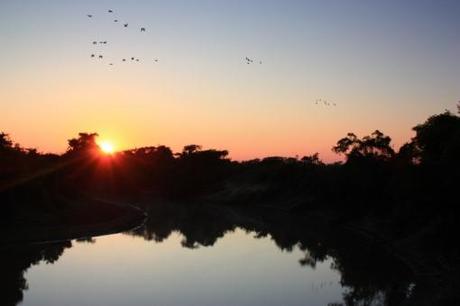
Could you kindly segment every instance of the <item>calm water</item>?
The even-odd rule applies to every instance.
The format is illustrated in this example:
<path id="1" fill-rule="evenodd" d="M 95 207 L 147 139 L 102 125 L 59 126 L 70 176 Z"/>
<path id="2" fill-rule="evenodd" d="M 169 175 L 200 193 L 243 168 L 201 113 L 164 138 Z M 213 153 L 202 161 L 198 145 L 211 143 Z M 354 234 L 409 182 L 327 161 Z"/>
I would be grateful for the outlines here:
<path id="1" fill-rule="evenodd" d="M 340 284 L 340 273 L 331 268 L 332 259 L 328 258 L 314 267 L 299 265 L 299 259 L 305 257 L 305 252 L 295 248 L 290 252 L 280 250 L 269 236 L 256 239 L 253 233 L 247 233 L 239 228 L 218 240 L 212 247 L 185 248 L 180 244 L 184 237 L 176 231 L 161 242 L 146 241 L 140 237 L 118 234 L 96 238 L 94 243 L 80 242 L 73 242 L 73 247 L 66 249 L 59 259 L 53 264 L 48 264 L 43 261 L 29 269 L 25 276 L 30 287 L 25 293 L 22 305 L 93 305 L 290 305 L 326 305 L 333 302 L 341 302 L 344 289 Z"/>
<path id="2" fill-rule="evenodd" d="M 365 242 L 340 228 L 299 217 L 268 213 L 232 210 L 223 207 L 207 209 L 197 206 L 187 206 L 153 205 L 147 208 L 149 217 L 143 225 L 130 232 L 85 239 L 26 245 L 3 249 L 0 255 L 2 286 L 0 305 L 66 306 L 97 305 L 157 305 L 161 306 L 250 305 L 398 305 L 407 302 L 418 289 L 411 274 L 401 262 L 387 254 L 375 243 Z"/>

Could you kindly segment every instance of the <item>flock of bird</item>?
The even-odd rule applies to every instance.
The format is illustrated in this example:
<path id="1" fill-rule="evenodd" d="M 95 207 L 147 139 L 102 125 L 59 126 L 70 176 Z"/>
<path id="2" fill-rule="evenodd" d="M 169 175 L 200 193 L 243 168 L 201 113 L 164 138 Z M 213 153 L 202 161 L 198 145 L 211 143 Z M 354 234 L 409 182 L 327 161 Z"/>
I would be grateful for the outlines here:
<path id="1" fill-rule="evenodd" d="M 336 107 L 337 106 L 336 103 L 332 103 L 327 101 L 327 100 L 320 99 L 316 99 L 315 101 L 315 105 L 322 106 L 330 107 L 332 106 Z"/>
<path id="2" fill-rule="evenodd" d="M 250 64 L 254 63 L 254 60 L 247 57 L 244 58 L 244 59 L 246 63 L 246 64 Z M 259 60 L 258 63 L 261 64 L 262 64 L 262 61 Z"/>
<path id="3" fill-rule="evenodd" d="M 92 41 L 93 46 L 94 45 L 107 45 L 108 41 Z M 97 55 L 93 52 L 90 56 L 92 58 L 104 59 L 104 55 L 101 54 Z M 137 62 L 141 61 L 140 60 L 139 58 L 131 57 L 130 56 L 130 61 Z M 140 32 L 146 32 L 146 27 L 140 27 Z M 129 24 L 130 23 L 123 23 L 123 28 L 128 28 Z M 113 10 L 112 9 L 108 9 L 106 13 L 113 14 Z M 92 14 L 87 14 L 88 19 L 89 18 L 93 18 L 95 16 Z M 114 24 L 119 22 L 118 18 L 113 20 Z M 129 59 L 125 58 L 120 59 L 123 62 L 125 62 Z M 156 58 L 152 60 L 155 62 L 159 62 L 158 58 Z M 109 65 L 112 66 L 115 64 L 111 62 Z"/>
<path id="4" fill-rule="evenodd" d="M 315 105 L 321 106 L 332 107 L 330 106 L 337 107 L 336 103 L 331 103 L 326 100 L 322 99 L 315 99 Z M 242 61 L 248 65 L 253 64 L 257 64 L 261 65 L 263 61 L 259 60 L 255 60 L 246 56 Z M 121 61 L 124 62 L 130 61 L 131 62 L 139 62 L 141 59 L 134 57 L 130 57 L 128 58 L 122 58 Z M 100 60 L 104 59 L 104 55 L 92 53 L 90 56 L 91 58 L 96 59 L 96 58 Z M 92 41 L 92 45 L 107 45 L 108 41 Z M 146 27 L 139 27 L 140 32 L 146 32 Z M 108 9 L 107 12 L 109 15 L 114 13 L 112 9 Z M 127 23 L 123 23 L 123 28 L 128 28 L 129 24 Z M 157 63 L 160 59 L 154 57 L 153 62 Z M 87 14 L 87 18 L 93 18 L 93 14 Z M 113 23 L 119 23 L 119 19 L 113 19 Z M 107 65 L 113 66 L 115 63 L 111 62 Z"/>
<path id="5" fill-rule="evenodd" d="M 326 100 L 322 99 L 315 99 L 315 105 L 321 106 L 332 107 L 330 106 L 337 107 L 336 103 L 331 103 Z M 263 60 L 256 60 L 245 56 L 242 61 L 248 65 L 253 64 L 257 64 L 261 65 Z M 121 62 L 139 62 L 141 59 L 134 57 L 130 57 L 126 58 L 121 58 Z M 89 56 L 92 58 L 101 60 L 104 59 L 104 55 L 100 54 L 93 53 Z M 109 41 L 92 41 L 92 45 L 107 45 Z M 139 28 L 140 32 L 146 32 L 146 27 L 143 26 Z M 108 14 L 112 14 L 115 12 L 111 9 L 108 9 L 107 12 Z M 128 28 L 129 24 L 127 23 L 123 23 L 123 28 Z M 87 14 L 87 18 L 92 18 L 95 16 L 92 14 Z M 157 63 L 160 59 L 154 57 L 153 62 Z M 113 23 L 119 23 L 119 19 L 113 19 Z M 111 62 L 107 64 L 113 67 L 114 63 Z"/>
<path id="6" fill-rule="evenodd" d="M 255 63 L 262 64 L 262 60 L 258 60 L 254 61 L 255 60 L 248 57 L 246 57 L 243 59 L 246 64 L 253 64 Z M 93 46 L 94 45 L 107 45 L 108 41 L 92 41 Z M 96 55 L 97 54 L 93 53 L 89 57 L 96 59 L 103 59 L 104 55 L 100 54 Z M 130 61 L 140 62 L 140 58 L 130 57 Z M 146 32 L 146 27 L 140 27 L 140 32 Z M 111 9 L 108 9 L 107 12 L 108 14 L 112 14 L 115 12 Z M 128 28 L 129 24 L 130 23 L 123 23 L 123 28 Z M 89 18 L 93 18 L 95 16 L 92 14 L 85 15 Z M 122 62 L 126 62 L 129 60 L 126 58 L 122 58 L 121 60 Z M 119 23 L 119 19 L 113 19 L 114 24 L 115 23 Z M 152 60 L 156 63 L 159 61 L 158 58 L 156 58 Z M 114 65 L 114 63 L 109 63 L 110 67 Z"/>

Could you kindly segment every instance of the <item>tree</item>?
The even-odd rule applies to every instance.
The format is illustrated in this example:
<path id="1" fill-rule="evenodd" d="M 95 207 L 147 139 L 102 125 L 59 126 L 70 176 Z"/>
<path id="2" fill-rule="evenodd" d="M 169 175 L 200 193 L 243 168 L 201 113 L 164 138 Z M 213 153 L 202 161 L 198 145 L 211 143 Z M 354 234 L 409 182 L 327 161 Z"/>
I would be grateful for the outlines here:
<path id="1" fill-rule="evenodd" d="M 416 133 L 415 137 L 413 137 L 411 141 L 414 148 L 413 157 L 415 158 L 419 158 L 421 163 L 436 163 L 443 162 L 447 163 L 460 161 L 460 117 L 459 117 L 447 111 L 443 113 L 429 117 L 423 124 L 416 125 L 413 129 Z"/>
<path id="2" fill-rule="evenodd" d="M 188 145 L 184 146 L 181 156 L 185 156 L 190 155 L 197 152 L 201 150 L 202 147 L 200 145 L 192 144 L 190 145 Z"/>
<path id="3" fill-rule="evenodd" d="M 73 152 L 86 151 L 98 149 L 98 146 L 96 142 L 96 139 L 99 135 L 96 133 L 79 133 L 79 137 L 77 138 L 73 138 L 68 140 L 68 152 Z"/>
<path id="4" fill-rule="evenodd" d="M 413 142 L 408 142 L 401 146 L 397 154 L 397 160 L 401 161 L 406 164 L 410 164 L 419 163 L 420 161 L 416 153 L 416 149 Z"/>
<path id="5" fill-rule="evenodd" d="M 3 132 L 0 132 L 0 150 L 12 149 L 13 143 L 10 138 L 8 134 Z"/>
<path id="6" fill-rule="evenodd" d="M 370 136 L 366 136 L 360 139 L 353 133 L 348 133 L 347 136 L 339 140 L 332 150 L 336 153 L 345 155 L 348 161 L 365 158 L 370 159 L 388 160 L 394 156 L 394 150 L 390 147 L 391 139 L 389 136 L 385 136 L 381 131 L 375 130 Z"/>
<path id="7" fill-rule="evenodd" d="M 336 145 L 332 149 L 335 153 L 339 154 L 343 154 L 347 155 L 347 157 L 354 153 L 358 151 L 360 145 L 360 141 L 354 133 L 348 133 L 347 136 L 339 140 Z"/>
<path id="8" fill-rule="evenodd" d="M 319 158 L 319 153 L 314 153 L 313 155 L 307 156 L 302 157 L 301 160 L 304 163 L 308 165 L 324 165 L 322 161 Z"/>
<path id="9" fill-rule="evenodd" d="M 386 159 L 391 158 L 394 154 L 394 150 L 390 147 L 391 139 L 389 136 L 385 136 L 383 133 L 376 129 L 370 136 L 366 136 L 362 139 L 361 148 L 365 156 L 369 156 Z"/>

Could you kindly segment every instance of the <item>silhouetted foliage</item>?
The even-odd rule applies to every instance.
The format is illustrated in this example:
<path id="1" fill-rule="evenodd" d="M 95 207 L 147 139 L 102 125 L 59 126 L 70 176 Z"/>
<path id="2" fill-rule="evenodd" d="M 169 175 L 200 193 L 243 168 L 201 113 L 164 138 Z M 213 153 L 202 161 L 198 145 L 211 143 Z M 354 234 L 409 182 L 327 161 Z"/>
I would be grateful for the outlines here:
<path id="1" fill-rule="evenodd" d="M 319 153 L 314 153 L 314 154 L 309 156 L 305 156 L 301 158 L 301 161 L 308 165 L 314 165 L 318 166 L 320 165 L 324 165 L 324 164 L 319 158 Z"/>
<path id="2" fill-rule="evenodd" d="M 96 142 L 96 138 L 98 137 L 98 133 L 79 133 L 79 134 L 78 138 L 73 138 L 68 140 L 68 148 L 67 152 L 69 153 L 80 152 L 85 152 L 97 150 L 99 148 Z"/>
<path id="3" fill-rule="evenodd" d="M 33 223 L 73 222 L 78 223 L 88 219 L 94 222 L 117 217 L 129 210 L 116 209 L 107 204 L 72 204 L 80 199 L 114 198 L 133 203 L 147 199 L 151 200 L 183 202 L 192 207 L 205 203 L 220 206 L 229 205 L 243 209 L 254 210 L 261 214 L 267 210 L 299 215 L 318 214 L 338 225 L 352 225 L 390 240 L 408 244 L 413 252 L 421 254 L 436 267 L 448 267 L 439 274 L 459 269 L 460 248 L 451 241 L 456 241 L 455 233 L 460 221 L 458 198 L 455 193 L 460 179 L 460 117 L 448 112 L 429 117 L 425 122 L 414 127 L 415 136 L 395 153 L 391 145 L 391 138 L 378 130 L 361 138 L 352 133 L 339 140 L 331 150 L 346 157 L 346 163 L 324 164 L 317 154 L 300 158 L 275 156 L 240 162 L 230 160 L 227 150 L 205 149 L 195 144 L 185 146 L 181 152 L 175 153 L 167 146 L 145 147 L 128 150 L 111 155 L 103 155 L 97 145 L 97 133 L 80 133 L 77 138 L 70 139 L 67 152 L 63 155 L 43 154 L 34 149 L 26 149 L 14 143 L 7 133 L 0 133 L 0 195 L 4 209 L 3 225 L 13 226 L 19 221 Z M 193 248 L 199 245 L 211 245 L 228 230 L 236 226 L 231 224 L 213 224 L 215 216 L 198 214 L 193 217 L 210 227 L 197 229 L 183 220 L 180 226 L 185 236 L 183 246 Z M 362 300 L 365 305 L 368 298 L 386 290 L 397 292 L 380 284 L 376 287 L 350 291 L 349 304 Z M 280 248 L 288 250 L 300 241 L 295 237 L 276 238 L 277 232 L 259 228 L 258 235 L 272 235 Z M 302 260 L 302 264 L 314 266 L 315 261 L 323 259 L 328 252 L 320 247 L 314 248 L 309 245 L 308 250 L 315 250 Z M 144 235 L 150 239 L 160 240 L 168 236 L 169 229 L 159 228 Z M 350 258 L 341 257 L 336 263 L 338 269 L 348 270 L 342 267 Z M 356 284 L 364 280 L 349 278 L 345 272 L 343 276 L 347 283 Z M 173 211 L 169 222 L 174 222 Z"/>
<path id="4" fill-rule="evenodd" d="M 12 149 L 13 143 L 10 138 L 9 135 L 3 132 L 0 132 L 0 150 L 2 150 L 3 151 Z"/>
<path id="5" fill-rule="evenodd" d="M 365 158 L 368 159 L 373 159 L 388 160 L 394 156 L 394 150 L 390 147 L 391 138 L 378 130 L 375 130 L 370 136 L 366 136 L 360 139 L 353 133 L 348 133 L 346 137 L 339 140 L 332 150 L 337 153 L 341 154 L 345 154 L 348 162 L 351 162 Z"/>
<path id="6" fill-rule="evenodd" d="M 432 116 L 422 124 L 420 124 L 412 129 L 417 133 L 411 142 L 414 148 L 414 157 L 419 158 L 421 163 L 442 163 L 452 165 L 458 165 L 460 158 L 460 117 L 454 115 L 447 111 L 447 112 L 438 115 Z"/>

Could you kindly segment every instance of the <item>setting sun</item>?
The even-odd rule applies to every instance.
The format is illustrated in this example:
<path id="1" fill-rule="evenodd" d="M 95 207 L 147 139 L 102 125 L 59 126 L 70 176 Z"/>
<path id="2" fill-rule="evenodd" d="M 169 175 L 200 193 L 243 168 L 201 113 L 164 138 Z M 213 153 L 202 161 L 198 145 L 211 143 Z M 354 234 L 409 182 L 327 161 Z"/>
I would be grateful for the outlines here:
<path id="1" fill-rule="evenodd" d="M 105 153 L 107 154 L 111 154 L 114 153 L 114 148 L 113 144 L 109 141 L 101 141 L 99 144 L 100 149 Z"/>

